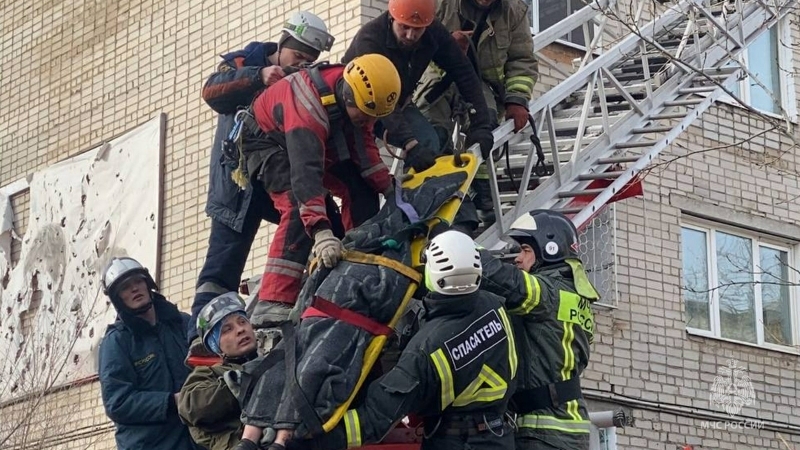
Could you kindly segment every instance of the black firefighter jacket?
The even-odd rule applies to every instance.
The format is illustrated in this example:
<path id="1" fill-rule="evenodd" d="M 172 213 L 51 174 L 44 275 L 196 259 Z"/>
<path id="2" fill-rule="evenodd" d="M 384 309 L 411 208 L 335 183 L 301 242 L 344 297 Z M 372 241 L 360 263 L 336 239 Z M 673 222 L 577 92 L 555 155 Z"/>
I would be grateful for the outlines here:
<path id="1" fill-rule="evenodd" d="M 485 250 L 480 250 L 483 269 L 481 288 L 505 297 L 517 340 L 520 370 L 517 388 L 520 392 L 579 378 L 588 363 L 594 331 L 594 321 L 591 303 L 599 299 L 599 295 L 590 282 L 580 261 L 572 258 L 561 264 L 550 266 L 528 273 L 495 258 Z M 550 439 L 553 447 L 579 449 L 588 444 L 589 426 L 588 412 L 583 398 L 577 398 L 547 409 L 526 411 L 525 405 L 514 405 L 524 412 L 518 419 L 518 436 L 533 435 Z"/>
<path id="2" fill-rule="evenodd" d="M 421 449 L 457 449 L 470 448 L 513 450 L 513 430 L 503 419 L 514 386 L 517 364 L 514 338 L 509 320 L 500 298 L 487 292 L 478 292 L 460 296 L 428 296 L 423 301 L 426 313 L 421 326 L 402 353 L 396 366 L 380 378 L 370 384 L 363 405 L 348 411 L 339 425 L 308 448 L 331 449 L 351 448 L 378 441 L 401 419 L 409 414 L 417 414 L 425 423 L 426 438 Z M 454 433 L 454 424 L 459 424 L 460 432 Z"/>

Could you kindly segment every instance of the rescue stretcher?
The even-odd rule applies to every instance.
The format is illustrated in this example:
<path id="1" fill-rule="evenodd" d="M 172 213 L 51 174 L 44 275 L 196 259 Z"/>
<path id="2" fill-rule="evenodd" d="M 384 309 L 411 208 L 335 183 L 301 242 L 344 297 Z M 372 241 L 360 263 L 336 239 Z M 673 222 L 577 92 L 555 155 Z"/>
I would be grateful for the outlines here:
<path id="1" fill-rule="evenodd" d="M 448 225 L 452 223 L 463 199 L 466 195 L 480 163 L 480 158 L 470 153 L 438 157 L 434 166 L 420 173 L 409 172 L 412 176 L 402 183 L 403 190 L 417 188 L 430 179 L 461 172 L 464 176 L 456 195 L 443 203 L 434 216 L 417 225 L 428 232 L 417 233 L 410 242 L 410 266 L 404 266 L 396 261 L 357 252 L 346 252 L 343 259 L 362 263 L 377 264 L 391 268 L 412 279 L 397 309 L 385 327 L 395 328 L 403 316 L 422 279 L 423 264 L 421 257 L 428 240 L 428 235 L 432 228 L 442 223 Z M 330 417 L 323 418 L 322 427 L 326 432 L 332 430 L 341 420 L 365 382 L 368 375 L 378 361 L 381 354 L 389 339 L 385 333 L 372 336 L 364 353 L 362 367 L 356 385 L 345 402 L 339 405 Z M 384 439 L 380 444 L 368 445 L 360 448 L 366 450 L 418 450 L 421 440 L 418 424 L 413 418 L 408 418 L 396 426 Z M 220 361 L 214 357 L 206 358 L 192 356 L 187 362 L 192 365 L 212 365 Z M 310 271 L 314 270 L 316 263 L 312 261 Z"/>

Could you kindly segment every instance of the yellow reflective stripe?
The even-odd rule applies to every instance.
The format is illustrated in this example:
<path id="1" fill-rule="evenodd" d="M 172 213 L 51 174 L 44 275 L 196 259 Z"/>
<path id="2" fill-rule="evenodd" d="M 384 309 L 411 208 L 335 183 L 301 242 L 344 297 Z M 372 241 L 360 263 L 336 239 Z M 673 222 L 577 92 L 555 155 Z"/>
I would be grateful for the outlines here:
<path id="1" fill-rule="evenodd" d="M 505 380 L 488 366 L 484 364 L 479 374 L 453 402 L 453 406 L 462 407 L 474 402 L 490 402 L 502 399 L 506 392 L 508 387 Z"/>
<path id="2" fill-rule="evenodd" d="M 571 378 L 571 373 L 574 367 L 575 361 L 574 352 L 572 348 L 572 343 L 574 339 L 573 323 L 563 322 L 564 328 L 564 333 L 562 337 L 562 349 L 564 352 L 564 362 L 561 371 L 562 380 L 566 381 Z"/>
<path id="3" fill-rule="evenodd" d="M 499 309 L 499 310 L 502 323 L 508 337 L 509 364 L 510 368 L 511 378 L 513 379 L 516 375 L 518 363 L 518 358 L 516 350 L 514 334 L 504 307 Z"/>
<path id="4" fill-rule="evenodd" d="M 580 414 L 579 409 L 579 404 L 577 400 L 568 401 L 566 405 L 568 414 L 575 420 L 578 421 L 583 420 Z"/>
<path id="5" fill-rule="evenodd" d="M 522 272 L 525 283 L 526 297 L 520 306 L 509 311 L 512 314 L 521 315 L 526 314 L 538 306 L 541 298 L 541 290 L 539 282 L 535 276 L 531 275 L 526 272 Z"/>
<path id="6" fill-rule="evenodd" d="M 482 78 L 492 80 L 502 81 L 505 75 L 503 66 L 498 67 L 494 67 L 482 70 L 481 73 Z"/>
<path id="7" fill-rule="evenodd" d="M 454 382 L 448 361 L 444 353 L 443 349 L 439 349 L 430 355 L 439 377 L 441 386 L 441 410 L 443 410 L 453 402 L 455 397 L 454 390 Z"/>
<path id="8" fill-rule="evenodd" d="M 360 422 L 358 414 L 356 410 L 349 410 L 345 413 L 344 418 L 345 429 L 347 441 L 347 448 L 360 447 L 362 443 L 361 435 Z"/>
<path id="9" fill-rule="evenodd" d="M 522 92 L 528 94 L 530 94 L 534 85 L 534 81 L 531 77 L 525 76 L 513 76 L 515 77 L 510 77 L 505 80 L 505 86 L 507 92 Z"/>
<path id="10" fill-rule="evenodd" d="M 517 426 L 521 428 L 538 429 L 547 429 L 560 431 L 568 433 L 590 433 L 590 421 L 586 420 L 575 420 L 559 419 L 553 416 L 541 415 L 535 415 L 531 414 L 522 416 L 517 419 Z"/>

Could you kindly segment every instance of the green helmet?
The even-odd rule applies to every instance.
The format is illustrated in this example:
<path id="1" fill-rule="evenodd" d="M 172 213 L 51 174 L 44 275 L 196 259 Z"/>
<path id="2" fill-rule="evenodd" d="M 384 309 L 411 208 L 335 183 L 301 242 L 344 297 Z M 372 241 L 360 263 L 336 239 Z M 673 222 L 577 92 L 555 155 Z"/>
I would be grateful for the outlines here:
<path id="1" fill-rule="evenodd" d="M 203 307 L 198 315 L 197 324 L 197 329 L 204 345 L 207 349 L 215 353 L 218 353 L 208 345 L 208 338 L 216 325 L 224 320 L 228 316 L 235 313 L 239 313 L 246 314 L 245 305 L 243 301 L 236 292 L 228 292 L 215 298 Z"/>

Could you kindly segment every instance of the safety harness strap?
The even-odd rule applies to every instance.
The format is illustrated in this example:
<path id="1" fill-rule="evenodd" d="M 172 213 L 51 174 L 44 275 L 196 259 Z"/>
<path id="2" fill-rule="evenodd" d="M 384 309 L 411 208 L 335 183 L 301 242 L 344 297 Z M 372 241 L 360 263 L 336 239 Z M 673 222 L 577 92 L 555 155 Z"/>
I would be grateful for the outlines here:
<path id="1" fill-rule="evenodd" d="M 342 130 L 342 112 L 337 102 L 333 91 L 324 80 L 319 69 L 335 66 L 326 62 L 321 62 L 308 68 L 307 71 L 319 94 L 320 100 L 328 115 L 329 119 L 331 136 L 335 145 L 339 162 L 349 160 L 349 152 L 344 134 Z"/>
<path id="2" fill-rule="evenodd" d="M 421 274 L 412 268 L 392 259 L 383 256 L 370 254 L 352 250 L 344 250 L 342 260 L 350 262 L 383 266 L 391 269 L 405 276 L 417 284 L 421 283 L 422 278 Z M 310 265 L 310 272 L 313 272 L 318 264 L 318 258 L 314 258 Z"/>
<path id="3" fill-rule="evenodd" d="M 316 317 L 331 318 L 342 321 L 361 329 L 375 336 L 380 335 L 389 336 L 394 332 L 391 328 L 355 311 L 343 308 L 321 297 L 315 297 L 310 305 L 304 312 L 301 317 L 302 319 Z"/>

